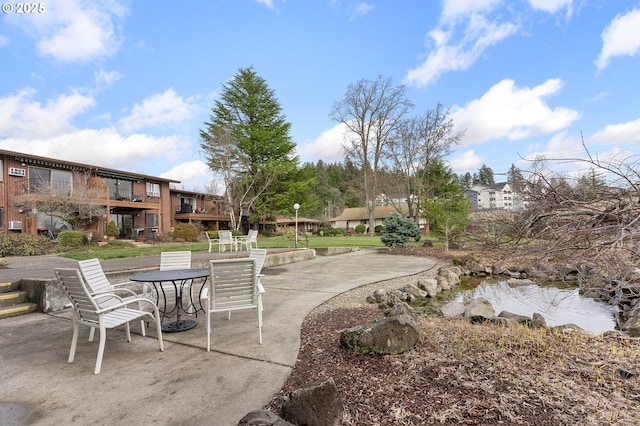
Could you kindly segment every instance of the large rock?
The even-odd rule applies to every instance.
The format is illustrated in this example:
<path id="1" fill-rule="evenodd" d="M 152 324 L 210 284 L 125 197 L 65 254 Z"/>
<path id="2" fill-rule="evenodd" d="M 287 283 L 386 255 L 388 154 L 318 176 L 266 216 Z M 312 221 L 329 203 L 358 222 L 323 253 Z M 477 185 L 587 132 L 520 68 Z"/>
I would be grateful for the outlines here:
<path id="1" fill-rule="evenodd" d="M 405 292 L 413 296 L 415 300 L 419 301 L 424 300 L 428 297 L 433 297 L 426 291 L 413 284 L 407 284 L 401 289 Z"/>
<path id="2" fill-rule="evenodd" d="M 418 281 L 417 287 L 425 292 L 430 298 L 437 297 L 438 291 L 438 280 L 431 278 L 423 278 Z"/>
<path id="3" fill-rule="evenodd" d="M 464 315 L 465 311 L 465 306 L 462 302 L 458 301 L 453 301 L 446 304 L 439 309 L 444 317 L 456 317 Z"/>
<path id="4" fill-rule="evenodd" d="M 464 316 L 467 318 L 471 319 L 472 322 L 482 322 L 488 319 L 495 317 L 495 311 L 489 300 L 485 298 L 478 298 L 474 299 L 466 306 Z"/>
<path id="5" fill-rule="evenodd" d="M 340 425 L 344 412 L 344 406 L 332 377 L 325 379 L 316 381 L 303 388 L 292 391 L 285 395 L 281 414 L 284 419 L 296 425 L 321 426 L 325 426 Z"/>
<path id="6" fill-rule="evenodd" d="M 271 412 L 264 410 L 257 410 L 251 412 L 247 414 L 239 421 L 238 426 L 295 426 L 295 425 L 282 419 L 282 418 Z"/>
<path id="7" fill-rule="evenodd" d="M 405 352 L 413 348 L 416 344 L 420 335 L 418 327 L 414 319 L 407 315 L 399 315 L 375 320 L 371 323 L 350 328 L 341 332 L 340 337 L 340 342 L 344 346 L 366 354 L 370 353 L 381 354 L 397 354 Z"/>

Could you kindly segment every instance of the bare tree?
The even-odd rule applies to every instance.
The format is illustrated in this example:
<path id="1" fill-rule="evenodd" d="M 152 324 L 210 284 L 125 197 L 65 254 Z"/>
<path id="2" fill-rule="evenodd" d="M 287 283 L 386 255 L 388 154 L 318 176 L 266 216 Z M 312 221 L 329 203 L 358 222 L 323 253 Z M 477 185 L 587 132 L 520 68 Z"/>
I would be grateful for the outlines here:
<path id="1" fill-rule="evenodd" d="M 365 197 L 365 205 L 369 218 L 369 233 L 374 234 L 374 216 L 375 200 L 378 193 L 378 173 L 382 166 L 382 160 L 384 149 L 390 138 L 404 116 L 414 105 L 405 97 L 405 87 L 401 85 L 395 86 L 390 78 L 379 77 L 374 81 L 364 79 L 348 86 L 346 94 L 342 100 L 334 104 L 330 116 L 334 120 L 345 125 L 346 129 L 343 147 L 347 157 L 362 169 Z"/>
<path id="2" fill-rule="evenodd" d="M 465 132 L 456 132 L 453 120 L 450 117 L 450 108 L 446 108 L 439 102 L 436 107 L 419 116 L 403 120 L 397 127 L 387 146 L 386 153 L 391 169 L 397 171 L 396 175 L 400 176 L 409 212 L 409 216 L 417 222 L 419 214 L 421 200 L 428 195 L 428 180 L 424 177 L 434 160 L 439 160 L 449 154 L 452 145 L 457 145 Z"/>
<path id="3" fill-rule="evenodd" d="M 604 160 L 592 155 L 583 143 L 586 155 L 582 158 L 567 158 L 547 159 L 543 168 L 537 160 L 528 176 L 525 191 L 529 207 L 523 212 L 512 216 L 514 220 L 508 221 L 505 217 L 491 226 L 510 230 L 499 234 L 502 238 L 493 242 L 499 244 L 501 253 L 524 253 L 539 266 L 547 268 L 551 277 L 561 278 L 571 271 L 583 288 L 609 295 L 621 292 L 620 287 L 630 282 L 637 282 L 639 278 L 637 267 L 640 256 L 640 245 L 636 239 L 640 231 L 640 160 L 634 156 L 620 157 Z M 545 164 L 555 162 L 580 164 L 590 168 L 590 178 L 568 176 L 550 172 Z"/>

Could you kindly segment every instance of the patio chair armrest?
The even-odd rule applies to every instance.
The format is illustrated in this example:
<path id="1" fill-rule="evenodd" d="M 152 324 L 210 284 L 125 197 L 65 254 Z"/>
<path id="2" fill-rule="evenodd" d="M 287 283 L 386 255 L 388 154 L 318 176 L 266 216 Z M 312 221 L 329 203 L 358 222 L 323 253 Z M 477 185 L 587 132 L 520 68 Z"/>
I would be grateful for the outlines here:
<path id="1" fill-rule="evenodd" d="M 209 288 L 205 287 L 201 290 L 200 301 L 205 300 L 207 301 L 207 305 L 209 302 L 209 297 L 208 292 L 209 294 Z"/>
<path id="2" fill-rule="evenodd" d="M 133 303 L 139 302 L 143 302 L 151 304 L 155 312 L 159 311 L 158 310 L 157 305 L 151 300 L 143 297 L 141 298 L 130 299 L 125 301 L 120 297 L 112 293 L 101 293 L 100 296 L 107 294 L 119 299 L 121 303 L 114 304 L 96 311 L 97 314 L 109 312 L 114 310 L 126 307 Z"/>

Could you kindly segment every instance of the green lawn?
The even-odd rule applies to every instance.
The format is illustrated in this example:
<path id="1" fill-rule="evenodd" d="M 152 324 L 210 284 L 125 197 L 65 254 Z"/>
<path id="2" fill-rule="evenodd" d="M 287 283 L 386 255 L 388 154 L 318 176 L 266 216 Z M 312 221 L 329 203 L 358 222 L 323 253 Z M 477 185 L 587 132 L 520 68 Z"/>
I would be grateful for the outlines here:
<path id="1" fill-rule="evenodd" d="M 208 243 L 197 242 L 197 243 L 167 243 L 138 247 L 94 247 L 88 250 L 82 250 L 61 254 L 61 256 L 77 260 L 84 260 L 92 258 L 106 259 L 131 257 L 151 255 L 157 255 L 164 251 L 174 251 L 187 250 L 195 252 L 208 250 Z M 297 248 L 357 247 L 384 247 L 379 236 L 349 236 L 341 237 L 301 236 L 298 241 Z M 258 238 L 258 247 L 263 248 L 295 248 L 295 240 L 284 236 Z M 214 245 L 213 250 L 217 250 L 217 245 Z"/>

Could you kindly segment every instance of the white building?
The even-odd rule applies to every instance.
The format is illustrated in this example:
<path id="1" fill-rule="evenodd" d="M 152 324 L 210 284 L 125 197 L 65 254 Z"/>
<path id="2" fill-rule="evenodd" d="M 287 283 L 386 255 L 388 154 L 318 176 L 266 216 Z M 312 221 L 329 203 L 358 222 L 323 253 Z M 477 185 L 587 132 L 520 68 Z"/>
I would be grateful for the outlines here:
<path id="1" fill-rule="evenodd" d="M 464 191 L 464 195 L 470 200 L 472 211 L 489 210 L 507 210 L 517 212 L 525 210 L 528 206 L 528 201 L 525 196 L 521 193 L 513 191 L 511 185 L 506 182 L 489 185 L 475 185 Z"/>

